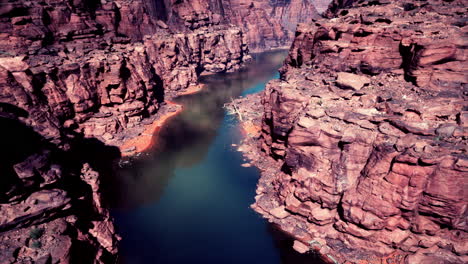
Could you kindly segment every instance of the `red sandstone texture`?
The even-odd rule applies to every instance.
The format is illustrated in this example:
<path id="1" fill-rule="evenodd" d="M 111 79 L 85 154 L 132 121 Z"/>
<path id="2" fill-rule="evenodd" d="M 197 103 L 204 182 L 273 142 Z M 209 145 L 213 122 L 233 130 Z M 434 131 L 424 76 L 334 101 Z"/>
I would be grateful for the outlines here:
<path id="1" fill-rule="evenodd" d="M 225 15 L 228 21 L 242 28 L 246 34 L 250 49 L 254 51 L 261 51 L 267 49 L 283 47 L 289 47 L 294 35 L 294 32 L 297 24 L 303 22 L 309 22 L 314 18 L 319 16 L 314 6 L 312 1 L 304 0 L 291 0 L 263 1 L 265 0 L 253 1 L 231 0 L 222 2 L 226 7 Z"/>
<path id="2" fill-rule="evenodd" d="M 272 81 L 267 86 L 262 101 L 265 110 L 262 117 L 248 112 L 253 106 L 255 114 L 258 101 L 240 100 L 244 120 L 261 126 L 261 133 L 246 138 L 247 143 L 241 148 L 263 172 L 258 185 L 254 209 L 296 239 L 293 247 L 300 252 L 316 250 L 330 263 L 468 263 L 467 200 L 466 187 L 468 182 L 467 129 L 467 55 L 466 7 L 464 1 L 436 1 L 413 2 L 380 0 L 376 1 L 335 1 L 327 14 L 334 17 L 299 26 L 293 45 L 281 73 L 281 79 Z"/>
<path id="3" fill-rule="evenodd" d="M 143 124 L 154 122 L 155 118 L 173 110 L 165 101 L 198 84 L 197 77 L 202 73 L 228 72 L 238 70 L 249 58 L 245 35 L 239 28 L 220 21 L 189 28 L 185 27 L 186 19 L 180 10 L 170 11 L 175 18 L 163 18 L 165 14 L 142 1 L 3 1 L 0 6 L 0 122 L 2 126 L 0 180 L 0 263 L 67 263 L 75 261 L 82 263 L 111 263 L 116 259 L 118 237 L 115 233 L 112 221 L 101 199 L 99 190 L 102 174 L 108 173 L 107 166 L 122 154 L 116 149 L 104 144 L 119 145 L 128 139 L 145 133 Z"/>
<path id="4" fill-rule="evenodd" d="M 70 263 L 79 259 L 86 263 L 108 263 L 114 261 L 117 251 L 117 242 L 121 239 L 115 232 L 111 217 L 102 204 L 99 173 L 92 169 L 88 163 L 82 163 L 79 157 L 51 146 L 47 146 L 47 141 L 37 135 L 36 139 L 30 140 L 34 137 L 34 133 L 31 129 L 29 139 L 21 139 L 31 144 L 22 145 L 17 142 L 6 142 L 16 139 L 11 133 L 1 139 L 2 147 L 9 147 L 9 152 L 2 150 L 1 182 L 0 203 L 0 263 Z M 22 129 L 30 130 L 13 118 L 8 117 L 0 120 L 3 129 L 10 129 L 12 133 L 18 133 L 23 134 Z M 27 157 L 21 162 L 15 163 L 23 157 Z"/>
<path id="5" fill-rule="evenodd" d="M 56 139 L 60 137 L 60 127 L 82 133 L 89 137 L 96 137 L 108 143 L 121 140 L 116 134 L 139 123 L 143 118 L 155 113 L 164 100 L 197 83 L 197 76 L 202 72 L 220 72 L 237 70 L 249 57 L 244 35 L 240 29 L 226 25 L 211 25 L 183 33 L 173 34 L 162 21 L 150 18 L 142 1 L 121 1 L 110 2 L 92 8 L 82 3 L 71 6 L 62 1 L 52 1 L 44 6 L 36 2 L 23 1 L 2 5 L 4 33 L 0 37 L 0 47 L 5 52 L 0 56 L 1 102 L 13 104 L 39 116 L 49 115 L 49 118 L 30 118 L 32 123 L 40 123 L 48 129 L 37 129 L 45 138 Z"/>
<path id="6" fill-rule="evenodd" d="M 80 257 L 80 263 L 106 263 L 115 261 L 118 237 L 115 233 L 111 219 L 100 196 L 100 180 L 111 160 L 122 155 L 117 149 L 105 145 L 121 146 L 130 139 L 135 138 L 136 148 L 147 146 L 153 130 L 145 131 L 145 127 L 160 123 L 159 117 L 172 115 L 175 109 L 166 102 L 169 98 L 195 90 L 199 74 L 236 71 L 249 59 L 248 43 L 255 51 L 283 46 L 289 44 L 297 22 L 305 22 L 318 15 L 310 1 L 211 1 L 201 0 L 179 1 L 145 1 L 141 0 L 91 1 L 74 0 L 18 1 L 7 0 L 0 3 L 0 123 L 6 128 L 1 151 L 2 156 L 0 194 L 0 263 L 70 263 Z M 21 147 L 23 140 L 31 145 Z M 122 149 L 123 155 L 133 152 Z"/>
<path id="7" fill-rule="evenodd" d="M 309 21 L 318 15 L 310 1 L 274 2 L 264 1 L 254 2 L 224 1 L 218 4 L 207 1 L 166 2 L 134 0 L 136 1 L 111 1 L 93 5 L 79 1 L 68 4 L 61 1 L 47 1 L 41 4 L 36 1 L 23 1 L 7 2 L 1 6 L 0 63 L 2 102 L 12 103 L 31 112 L 50 112 L 48 119 L 31 118 L 48 129 L 37 131 L 47 138 L 58 141 L 61 127 L 83 133 L 89 137 L 96 137 L 109 144 L 117 145 L 126 138 L 118 133 L 135 126 L 145 118 L 155 113 L 163 101 L 197 84 L 197 76 L 202 73 L 228 72 L 238 70 L 249 58 L 247 44 L 255 51 L 289 45 L 297 23 Z M 39 109 L 38 105 L 48 105 L 48 109 Z M 323 6 L 324 0 L 317 3 Z M 237 24 L 239 28 L 228 24 Z"/>
<path id="8" fill-rule="evenodd" d="M 246 35 L 247 42 L 251 51 L 261 51 L 276 48 L 288 48 L 293 39 L 295 28 L 298 23 L 311 21 L 319 16 L 316 5 L 322 12 L 331 0 L 319 0 L 315 1 L 305 0 L 276 0 L 272 1 L 260 0 L 251 1 L 239 0 L 225 0 L 221 1 L 205 0 L 189 0 L 166 4 L 171 10 L 175 10 L 179 17 L 183 19 L 186 27 L 193 29 L 212 24 L 221 23 L 233 24 L 239 27 Z M 169 24 L 176 20 L 172 14 L 167 14 Z"/>

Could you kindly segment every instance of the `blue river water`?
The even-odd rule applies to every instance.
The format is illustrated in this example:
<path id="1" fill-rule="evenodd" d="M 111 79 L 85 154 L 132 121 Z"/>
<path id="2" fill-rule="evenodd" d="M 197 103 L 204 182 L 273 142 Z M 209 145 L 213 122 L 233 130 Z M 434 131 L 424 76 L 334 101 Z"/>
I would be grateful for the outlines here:
<path id="1" fill-rule="evenodd" d="M 157 137 L 156 147 L 147 153 L 129 161 L 129 165 L 118 169 L 110 198 L 113 204 L 112 214 L 116 221 L 116 227 L 123 238 L 120 248 L 120 262 L 132 264 L 149 263 L 258 263 L 319 263 L 304 258 L 291 250 L 291 242 L 283 236 L 249 207 L 254 201 L 255 190 L 259 175 L 258 169 L 239 166 L 245 162 L 233 145 L 239 143 L 240 137 L 235 118 L 227 114 L 223 108 L 223 104 L 239 96 L 262 91 L 266 83 L 273 78 L 278 78 L 278 70 L 286 54 L 283 50 L 255 55 L 254 60 L 244 71 L 230 74 L 220 74 L 204 77 L 205 88 L 199 93 L 178 98 L 176 102 L 184 105 L 184 112 L 170 120 Z"/>

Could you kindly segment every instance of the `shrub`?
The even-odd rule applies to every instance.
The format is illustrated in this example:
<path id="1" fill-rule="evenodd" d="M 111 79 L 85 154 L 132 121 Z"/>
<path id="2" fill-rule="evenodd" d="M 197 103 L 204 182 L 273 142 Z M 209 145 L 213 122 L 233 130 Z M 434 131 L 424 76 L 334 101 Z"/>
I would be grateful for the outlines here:
<path id="1" fill-rule="evenodd" d="M 29 233 L 29 237 L 32 239 L 38 239 L 43 235 L 44 231 L 44 229 L 42 228 L 35 228 L 31 229 Z"/>
<path id="2" fill-rule="evenodd" d="M 36 240 L 37 241 L 34 241 L 32 242 L 30 247 L 36 249 L 38 249 L 42 247 L 42 243 L 41 242 Z"/>

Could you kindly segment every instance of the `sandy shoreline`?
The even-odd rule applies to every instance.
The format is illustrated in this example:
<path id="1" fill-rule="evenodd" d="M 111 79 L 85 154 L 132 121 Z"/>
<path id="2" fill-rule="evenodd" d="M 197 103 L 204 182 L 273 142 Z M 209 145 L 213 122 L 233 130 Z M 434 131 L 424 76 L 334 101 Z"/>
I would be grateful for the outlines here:
<path id="1" fill-rule="evenodd" d="M 137 154 L 145 151 L 154 146 L 156 142 L 153 138 L 158 136 L 160 130 L 166 123 L 166 122 L 180 113 L 185 109 L 182 105 L 175 103 L 171 101 L 166 101 L 167 104 L 172 105 L 177 107 L 176 111 L 166 113 L 159 118 L 158 118 L 150 124 L 144 126 L 144 131 L 140 135 L 127 140 L 118 146 L 120 150 L 122 158 L 123 157 L 133 156 Z M 177 96 L 182 96 L 197 93 L 201 91 L 204 85 L 200 83 L 199 85 L 195 85 L 188 88 L 184 91 L 178 94 Z"/>
<path id="2" fill-rule="evenodd" d="M 185 90 L 177 94 L 179 95 L 176 96 L 181 96 L 193 94 L 200 92 L 203 88 L 204 86 L 204 84 L 197 84 L 199 85 L 194 85 L 189 87 Z"/>
<path id="3" fill-rule="evenodd" d="M 132 156 L 136 154 L 144 151 L 154 146 L 154 142 L 153 137 L 158 135 L 159 131 L 168 120 L 173 117 L 180 113 L 183 109 L 182 105 L 176 104 L 172 102 L 167 102 L 168 104 L 172 104 L 177 106 L 177 110 L 173 112 L 169 112 L 167 113 L 150 124 L 144 126 L 144 131 L 140 135 L 133 138 L 127 140 L 121 145 L 119 147 L 122 157 Z"/>

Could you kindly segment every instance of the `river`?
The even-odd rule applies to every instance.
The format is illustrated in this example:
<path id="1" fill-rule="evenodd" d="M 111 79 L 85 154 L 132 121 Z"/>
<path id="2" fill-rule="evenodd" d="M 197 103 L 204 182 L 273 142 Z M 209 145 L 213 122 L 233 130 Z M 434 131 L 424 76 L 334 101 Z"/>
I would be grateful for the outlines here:
<path id="1" fill-rule="evenodd" d="M 111 211 L 116 223 L 117 230 L 122 236 L 120 262 L 129 264 L 156 263 L 166 264 L 173 263 L 234 263 L 238 264 L 251 263 L 315 263 L 312 256 L 302 256 L 291 250 L 291 242 L 248 206 L 254 202 L 256 184 L 259 176 L 257 169 L 241 167 L 244 161 L 233 145 L 239 143 L 240 137 L 235 118 L 225 112 L 223 105 L 233 98 L 263 90 L 266 82 L 274 78 L 278 78 L 278 71 L 287 53 L 283 51 L 274 51 L 254 55 L 254 60 L 242 72 L 204 76 L 201 81 L 206 85 L 200 93 L 179 97 L 174 101 L 184 106 L 184 111 L 169 121 L 155 138 L 158 142 L 153 149 L 136 158 L 124 161 L 124 166 L 116 170 L 110 198 L 113 207 Z"/>

